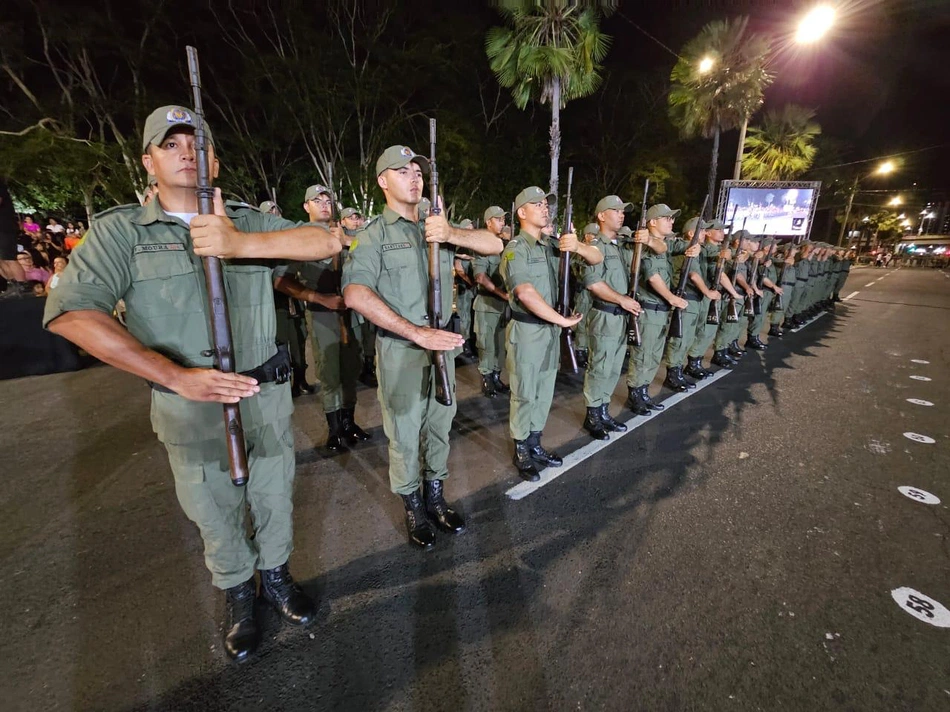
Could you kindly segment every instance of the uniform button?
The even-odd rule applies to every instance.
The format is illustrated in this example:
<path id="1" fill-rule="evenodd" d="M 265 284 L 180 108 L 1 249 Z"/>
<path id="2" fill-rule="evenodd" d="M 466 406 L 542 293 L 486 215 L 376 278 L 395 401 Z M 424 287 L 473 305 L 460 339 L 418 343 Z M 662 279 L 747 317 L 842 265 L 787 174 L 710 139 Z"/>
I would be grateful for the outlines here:
<path id="1" fill-rule="evenodd" d="M 202 351 L 200 355 L 204 357 L 213 357 L 214 355 L 214 350 L 210 349 Z"/>

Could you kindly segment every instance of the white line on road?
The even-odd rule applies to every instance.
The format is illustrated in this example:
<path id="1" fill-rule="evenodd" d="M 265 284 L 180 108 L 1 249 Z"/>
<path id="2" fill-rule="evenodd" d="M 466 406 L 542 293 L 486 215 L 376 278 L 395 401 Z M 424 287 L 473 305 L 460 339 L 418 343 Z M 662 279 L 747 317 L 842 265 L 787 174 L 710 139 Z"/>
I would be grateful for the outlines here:
<path id="1" fill-rule="evenodd" d="M 545 468 L 541 473 L 541 479 L 536 482 L 522 482 L 509 489 L 506 494 L 511 500 L 520 500 L 548 484 L 585 460 L 614 443 L 624 436 L 628 435 L 642 425 L 658 416 L 668 412 L 672 407 L 732 372 L 732 369 L 721 369 L 709 378 L 696 382 L 696 388 L 690 391 L 675 394 L 661 403 L 665 406 L 664 411 L 655 411 L 647 416 L 634 416 L 625 423 L 628 429 L 625 433 L 614 433 L 609 440 L 603 441 L 595 440 L 564 457 L 562 466 L 558 468 Z"/>
<path id="2" fill-rule="evenodd" d="M 872 281 L 872 282 L 865 285 L 865 288 L 872 286 L 875 284 L 876 280 L 874 281 Z"/>
<path id="3" fill-rule="evenodd" d="M 796 333 L 802 330 L 814 322 L 826 315 L 828 312 L 822 311 L 817 315 L 806 322 L 800 326 L 796 328 L 791 329 L 792 332 Z"/>
<path id="4" fill-rule="evenodd" d="M 855 291 L 850 294 L 843 299 L 842 301 L 847 301 L 859 294 L 859 291 Z"/>

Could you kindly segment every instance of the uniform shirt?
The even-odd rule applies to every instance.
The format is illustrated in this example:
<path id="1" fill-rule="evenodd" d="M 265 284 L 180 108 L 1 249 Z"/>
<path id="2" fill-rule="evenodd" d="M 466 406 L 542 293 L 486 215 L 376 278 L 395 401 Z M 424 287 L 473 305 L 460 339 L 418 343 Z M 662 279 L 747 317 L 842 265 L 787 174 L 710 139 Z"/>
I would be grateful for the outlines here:
<path id="1" fill-rule="evenodd" d="M 472 263 L 473 275 L 485 274 L 498 290 L 505 291 L 504 281 L 500 273 L 501 255 L 495 255 L 485 256 L 476 254 Z M 480 286 L 474 302 L 474 310 L 482 312 L 503 313 L 507 304 L 500 298 L 492 294 L 487 294 Z"/>
<path id="2" fill-rule="evenodd" d="M 677 237 L 669 236 L 665 238 L 668 251 L 662 254 L 657 254 L 648 249 L 644 249 L 641 261 L 641 271 L 637 299 L 642 304 L 657 304 L 666 305 L 667 301 L 654 292 L 649 283 L 650 278 L 655 275 L 660 275 L 666 285 L 670 288 L 673 269 L 672 257 L 683 254 L 688 246 L 688 241 Z"/>
<path id="3" fill-rule="evenodd" d="M 811 259 L 807 258 L 799 257 L 795 264 L 796 276 L 796 280 L 800 283 L 806 282 L 809 276 Z"/>
<path id="4" fill-rule="evenodd" d="M 65 312 L 90 309 L 111 315 L 120 298 L 126 303 L 126 322 L 129 333 L 140 342 L 185 367 L 210 368 L 215 365 L 206 287 L 201 259 L 194 254 L 188 227 L 179 219 L 166 214 L 157 199 L 144 206 L 120 206 L 99 214 L 46 302 L 44 326 Z M 276 321 L 273 296 L 273 265 L 245 260 L 222 261 L 237 372 L 260 366 L 276 353 Z M 162 442 L 185 443 L 219 438 L 223 435 L 222 404 L 192 402 L 178 395 L 152 390 L 151 412 L 153 428 Z M 240 401 L 244 428 L 254 429 L 292 414 L 293 408 L 288 389 L 263 383 L 259 395 Z M 229 201 L 226 211 L 240 232 L 265 232 L 295 228 L 298 224 Z"/>
<path id="5" fill-rule="evenodd" d="M 429 284 L 428 263 L 428 243 L 424 240 L 423 222 L 414 222 L 407 220 L 387 206 L 380 217 L 374 220 L 355 234 L 343 267 L 343 288 L 352 285 L 361 285 L 372 289 L 389 308 L 406 320 L 418 326 L 428 326 L 428 288 Z M 440 246 L 440 272 L 443 324 L 433 325 L 444 329 L 452 313 L 452 290 L 454 246 L 444 242 Z"/>
<path id="6" fill-rule="evenodd" d="M 716 244 L 707 242 L 703 245 L 696 262 L 699 266 L 699 272 L 703 279 L 709 289 L 716 290 L 721 288 L 716 279 L 718 268 L 718 260 L 722 247 Z"/>
<path id="7" fill-rule="evenodd" d="M 518 313 L 534 315 L 518 299 L 515 294 L 515 289 L 522 284 L 531 284 L 549 306 L 555 307 L 558 295 L 558 277 L 560 253 L 557 241 L 542 234 L 538 240 L 527 233 L 523 232 L 509 242 L 502 253 L 500 269 L 509 298 L 509 304 L 513 313 Z"/>
<path id="8" fill-rule="evenodd" d="M 594 284 L 604 282 L 612 289 L 622 295 L 627 295 L 630 287 L 630 268 L 632 257 L 632 250 L 627 249 L 616 241 L 609 240 L 602 236 L 593 240 L 590 244 L 597 249 L 604 255 L 604 259 L 600 264 L 592 265 L 584 262 L 580 269 L 583 286 L 588 289 Z"/>

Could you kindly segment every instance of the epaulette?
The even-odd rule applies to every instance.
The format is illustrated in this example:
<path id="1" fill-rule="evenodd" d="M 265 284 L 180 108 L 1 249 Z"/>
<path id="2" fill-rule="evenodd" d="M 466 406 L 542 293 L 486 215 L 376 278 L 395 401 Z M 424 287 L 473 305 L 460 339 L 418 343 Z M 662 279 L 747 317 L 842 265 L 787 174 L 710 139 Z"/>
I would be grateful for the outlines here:
<path id="1" fill-rule="evenodd" d="M 125 204 L 114 206 L 93 215 L 92 219 L 95 220 L 110 214 L 120 211 L 141 208 L 142 206 L 136 203 Z"/>
<path id="2" fill-rule="evenodd" d="M 259 206 L 254 206 L 245 202 L 229 200 L 225 201 L 225 206 L 229 208 L 236 209 L 247 209 L 259 212 Z"/>

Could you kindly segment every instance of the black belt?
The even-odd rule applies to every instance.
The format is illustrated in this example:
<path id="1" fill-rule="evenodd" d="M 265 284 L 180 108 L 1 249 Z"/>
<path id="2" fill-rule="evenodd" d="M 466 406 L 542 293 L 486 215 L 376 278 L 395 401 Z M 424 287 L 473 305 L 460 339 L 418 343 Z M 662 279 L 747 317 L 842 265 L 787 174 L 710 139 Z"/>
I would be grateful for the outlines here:
<path id="1" fill-rule="evenodd" d="M 279 342 L 275 355 L 256 368 L 243 372 L 239 374 L 255 379 L 259 384 L 273 382 L 279 384 L 289 382 L 291 374 L 291 363 L 288 346 Z M 175 392 L 158 383 L 147 381 L 152 389 L 165 393 L 175 393 Z"/>
<path id="2" fill-rule="evenodd" d="M 620 315 L 624 313 L 624 311 L 619 305 L 598 300 L 594 300 L 592 306 L 594 308 L 606 313 L 614 315 Z"/>
<path id="3" fill-rule="evenodd" d="M 667 304 L 660 304 L 642 303 L 641 305 L 643 309 L 650 310 L 657 312 L 666 312 L 670 310 L 670 306 Z"/>
<path id="4" fill-rule="evenodd" d="M 800 282 L 806 282 L 810 279 L 806 277 L 807 278 L 798 278 L 797 281 Z"/>
<path id="5" fill-rule="evenodd" d="M 696 302 L 702 301 L 703 297 L 700 295 L 692 293 L 685 293 L 683 296 L 686 300 Z"/>
<path id="6" fill-rule="evenodd" d="M 389 338 L 406 342 L 409 342 L 410 340 L 402 336 L 390 331 L 381 328 L 377 328 L 377 335 L 383 337 Z"/>
<path id="7" fill-rule="evenodd" d="M 328 308 L 320 304 L 313 302 L 307 302 L 306 306 L 309 311 L 316 312 L 330 312 L 337 311 Z"/>
<path id="8" fill-rule="evenodd" d="M 532 314 L 512 311 L 510 317 L 511 319 L 522 323 L 551 326 L 551 323 Z"/>

